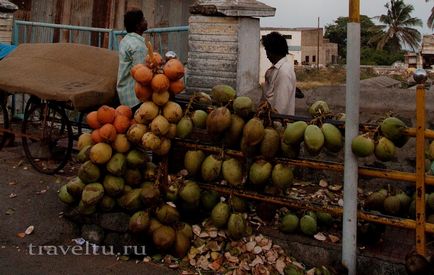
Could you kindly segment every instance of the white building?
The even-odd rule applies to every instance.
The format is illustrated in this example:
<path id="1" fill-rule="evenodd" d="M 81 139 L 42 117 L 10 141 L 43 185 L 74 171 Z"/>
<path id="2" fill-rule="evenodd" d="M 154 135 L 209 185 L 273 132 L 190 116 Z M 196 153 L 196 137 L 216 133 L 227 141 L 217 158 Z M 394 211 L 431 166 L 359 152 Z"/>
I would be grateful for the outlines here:
<path id="1" fill-rule="evenodd" d="M 338 55 L 338 47 L 336 43 L 331 43 L 326 39 L 323 38 L 323 28 L 262 28 L 260 32 L 261 37 L 271 32 L 276 31 L 283 35 L 286 39 L 288 44 L 289 50 L 288 58 L 296 65 L 312 65 L 316 64 L 323 65 L 336 64 Z M 265 50 L 261 43 L 260 60 L 260 82 L 264 82 L 264 75 L 266 71 L 271 65 L 265 54 Z"/>

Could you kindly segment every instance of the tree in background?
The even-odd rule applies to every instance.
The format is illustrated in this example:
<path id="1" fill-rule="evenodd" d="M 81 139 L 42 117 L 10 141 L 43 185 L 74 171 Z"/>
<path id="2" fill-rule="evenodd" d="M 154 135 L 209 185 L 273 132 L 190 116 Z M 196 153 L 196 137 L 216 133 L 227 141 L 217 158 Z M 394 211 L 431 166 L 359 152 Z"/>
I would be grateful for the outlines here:
<path id="1" fill-rule="evenodd" d="M 397 61 L 404 61 L 404 51 L 391 52 L 389 45 L 388 43 L 383 50 L 376 49 L 376 45 L 370 41 L 374 36 L 385 33 L 380 29 L 375 27 L 374 22 L 367 15 L 361 15 L 361 65 L 390 65 Z M 330 42 L 338 44 L 338 51 L 340 62 L 344 63 L 346 59 L 347 35 L 347 29 L 348 17 L 339 17 L 334 22 L 334 24 L 325 25 L 325 38 L 329 38 Z"/>
<path id="2" fill-rule="evenodd" d="M 334 24 L 330 24 L 325 26 L 325 35 L 324 37 L 330 40 L 330 42 L 338 44 L 338 54 L 341 59 L 346 60 L 347 35 L 347 29 L 348 17 L 338 17 L 334 22 Z M 364 48 L 371 47 L 370 39 L 379 32 L 382 30 L 374 29 L 375 25 L 369 17 L 365 15 L 361 15 L 360 21 L 361 27 L 361 47 Z"/>
<path id="3" fill-rule="evenodd" d="M 434 19 L 434 6 L 431 10 L 431 13 L 427 21 L 427 24 L 429 28 L 433 29 L 434 25 L 433 27 Z M 426 0 L 426 2 L 432 1 L 430 0 Z"/>
<path id="4" fill-rule="evenodd" d="M 410 16 L 414 9 L 414 8 L 410 3 L 409 5 L 405 4 L 403 0 L 391 0 L 385 6 L 387 10 L 386 14 L 375 17 L 383 25 L 378 25 L 372 28 L 375 31 L 381 30 L 384 32 L 378 32 L 375 36 L 371 38 L 370 42 L 377 44 L 377 49 L 383 49 L 389 43 L 391 51 L 398 51 L 402 49 L 402 45 L 406 46 L 410 46 L 413 50 L 417 49 L 421 40 L 421 35 L 419 31 L 413 27 L 422 26 L 422 21 L 418 18 Z"/>

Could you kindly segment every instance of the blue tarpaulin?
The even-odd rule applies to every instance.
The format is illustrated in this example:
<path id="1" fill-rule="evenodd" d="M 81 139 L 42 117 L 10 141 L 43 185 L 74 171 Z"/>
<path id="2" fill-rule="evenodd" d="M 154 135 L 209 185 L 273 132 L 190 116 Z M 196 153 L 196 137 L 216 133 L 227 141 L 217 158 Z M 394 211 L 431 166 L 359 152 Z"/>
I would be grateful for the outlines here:
<path id="1" fill-rule="evenodd" d="M 0 59 L 2 59 L 8 55 L 10 53 L 17 47 L 13 45 L 0 44 Z"/>

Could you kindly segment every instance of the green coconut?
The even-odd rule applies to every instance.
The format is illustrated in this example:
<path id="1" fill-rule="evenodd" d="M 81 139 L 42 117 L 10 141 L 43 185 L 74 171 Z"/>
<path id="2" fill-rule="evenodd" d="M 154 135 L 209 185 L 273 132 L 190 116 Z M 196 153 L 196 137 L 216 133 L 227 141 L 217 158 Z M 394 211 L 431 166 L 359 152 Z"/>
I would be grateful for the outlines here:
<path id="1" fill-rule="evenodd" d="M 134 233 L 138 233 L 147 231 L 149 226 L 150 221 L 150 217 L 148 212 L 146 211 L 139 211 L 135 213 L 134 213 L 130 219 L 129 222 L 129 230 Z"/>
<path id="2" fill-rule="evenodd" d="M 317 220 L 320 224 L 324 225 L 329 226 L 332 224 L 333 220 L 333 218 L 331 214 L 330 213 L 322 212 L 316 212 Z"/>
<path id="3" fill-rule="evenodd" d="M 263 139 L 260 144 L 260 152 L 263 157 L 267 159 L 271 159 L 275 157 L 280 147 L 280 135 L 274 128 L 268 127 L 264 129 L 264 135 Z"/>
<path id="4" fill-rule="evenodd" d="M 158 188 L 152 183 L 144 183 L 141 189 L 141 199 L 143 203 L 146 207 L 151 207 L 153 206 L 159 201 L 160 197 L 160 192 Z"/>
<path id="5" fill-rule="evenodd" d="M 244 125 L 243 130 L 243 139 L 244 143 L 248 146 L 252 146 L 256 145 L 260 143 L 264 137 L 265 133 L 265 129 L 264 128 L 263 123 L 260 119 L 256 118 L 252 118 Z"/>
<path id="6" fill-rule="evenodd" d="M 128 185 L 124 185 L 124 189 L 122 195 L 123 195 L 133 190 L 133 188 L 132 187 Z"/>
<path id="7" fill-rule="evenodd" d="M 213 101 L 219 105 L 225 105 L 230 101 L 235 99 L 236 97 L 236 91 L 230 86 L 221 84 L 213 87 L 211 93 L 211 97 Z"/>
<path id="8" fill-rule="evenodd" d="M 279 163 L 274 166 L 272 172 L 271 176 L 273 185 L 280 189 L 285 189 L 289 187 L 292 184 L 293 180 L 293 172 L 291 167 L 287 165 L 281 164 Z"/>
<path id="9" fill-rule="evenodd" d="M 249 173 L 249 179 L 252 184 L 257 185 L 264 185 L 269 179 L 271 175 L 272 171 L 272 165 L 268 162 L 264 160 L 258 160 L 251 165 Z"/>
<path id="10" fill-rule="evenodd" d="M 284 157 L 291 158 L 298 158 L 300 151 L 300 145 L 298 144 L 287 145 L 287 144 L 283 142 L 283 138 L 280 143 L 281 147 L 282 154 Z"/>
<path id="11" fill-rule="evenodd" d="M 160 251 L 165 251 L 171 248 L 175 242 L 176 237 L 176 233 L 174 229 L 171 227 L 162 225 L 162 226 L 156 229 L 152 234 L 153 242 L 157 249 L 162 250 Z"/>
<path id="12" fill-rule="evenodd" d="M 324 144 L 324 139 L 325 141 L 324 135 L 319 127 L 315 125 L 308 125 L 305 130 L 304 135 L 304 143 L 305 147 L 310 154 L 313 155 L 318 155 L 320 152 Z"/>
<path id="13" fill-rule="evenodd" d="M 143 178 L 144 180 L 153 181 L 156 179 L 157 173 L 157 165 L 151 162 L 147 162 L 145 166 L 145 168 L 143 174 Z"/>
<path id="14" fill-rule="evenodd" d="M 288 145 L 298 145 L 303 141 L 304 137 L 304 133 L 308 125 L 305 121 L 295 121 L 297 122 L 289 123 L 287 126 L 284 132 L 283 137 L 283 142 Z"/>
<path id="15" fill-rule="evenodd" d="M 60 200 L 61 201 L 66 204 L 73 204 L 75 202 L 75 198 L 69 193 L 67 189 L 67 185 L 65 183 L 59 190 L 58 197 Z"/>
<path id="16" fill-rule="evenodd" d="M 211 213 L 211 217 L 210 217 L 212 222 L 216 227 L 221 228 L 225 226 L 226 225 L 230 215 L 230 208 L 228 204 L 223 202 L 219 202 L 213 209 Z"/>
<path id="17" fill-rule="evenodd" d="M 228 235 L 231 239 L 236 240 L 238 240 L 242 238 L 246 233 L 246 223 L 241 213 L 234 213 L 230 215 L 227 225 Z"/>
<path id="18" fill-rule="evenodd" d="M 197 92 L 199 93 L 195 93 L 194 98 L 199 104 L 208 105 L 212 105 L 212 99 L 210 95 L 206 93 L 202 92 Z"/>
<path id="19" fill-rule="evenodd" d="M 104 186 L 99 183 L 90 183 L 92 184 L 87 184 L 83 190 L 82 195 L 82 200 L 81 200 L 85 206 L 91 206 L 96 205 L 99 201 L 104 195 Z"/>
<path id="20" fill-rule="evenodd" d="M 240 146 L 240 150 L 247 156 L 255 156 L 259 154 L 259 145 L 251 146 L 250 146 L 245 142 L 245 138 L 243 136 L 241 139 Z"/>
<path id="21" fill-rule="evenodd" d="M 225 160 L 222 165 L 222 171 L 223 177 L 230 185 L 235 186 L 241 186 L 243 182 L 243 172 L 241 163 L 236 159 L 235 158 L 231 158 L 226 160 Z"/>
<path id="22" fill-rule="evenodd" d="M 188 137 L 191 133 L 193 129 L 193 123 L 190 117 L 184 117 L 177 123 L 176 130 L 176 136 L 182 138 L 184 138 Z"/>
<path id="23" fill-rule="evenodd" d="M 381 211 L 379 210 L 383 209 L 384 202 L 387 196 L 387 192 L 385 195 L 383 192 L 373 192 L 373 193 L 369 195 L 365 201 L 365 207 L 368 209 Z"/>
<path id="24" fill-rule="evenodd" d="M 284 275 L 304 275 L 305 273 L 301 268 L 292 264 L 288 264 L 290 265 L 286 265 L 286 267 L 284 269 Z"/>
<path id="25" fill-rule="evenodd" d="M 141 196 L 142 188 L 138 188 L 136 189 L 132 189 L 132 190 L 128 192 L 123 194 L 117 201 L 120 207 L 128 211 L 137 211 L 142 207 Z"/>
<path id="26" fill-rule="evenodd" d="M 395 196 L 388 196 L 384 201 L 384 206 L 383 204 L 384 209 L 387 214 L 396 215 L 400 212 L 401 201 L 400 201 L 399 197 Z"/>
<path id="27" fill-rule="evenodd" d="M 179 189 L 177 185 L 178 184 L 172 184 L 168 186 L 165 191 L 165 197 L 167 201 L 171 201 L 174 202 L 176 201 L 178 197 Z"/>
<path id="28" fill-rule="evenodd" d="M 342 135 L 340 131 L 337 127 L 332 124 L 328 123 L 324 123 L 321 127 L 321 130 L 324 136 L 325 146 L 327 149 L 333 152 L 338 152 L 342 149 L 343 145 L 343 139 Z"/>
<path id="29" fill-rule="evenodd" d="M 434 160 L 434 140 L 430 142 L 428 150 L 428 155 L 430 160 Z"/>
<path id="30" fill-rule="evenodd" d="M 99 180 L 100 176 L 100 170 L 97 165 L 94 164 L 90 161 L 86 161 L 85 163 L 81 165 L 78 172 L 78 176 L 83 182 L 84 183 L 91 183 L 96 182 Z"/>
<path id="31" fill-rule="evenodd" d="M 344 113 L 339 113 L 335 115 L 335 120 L 341 121 L 345 121 L 346 119 L 346 114 Z"/>
<path id="32" fill-rule="evenodd" d="M 399 119 L 395 117 L 387 117 L 380 125 L 381 133 L 390 140 L 393 141 L 400 139 L 407 127 L 405 123 Z"/>
<path id="33" fill-rule="evenodd" d="M 406 194 L 407 193 L 402 192 L 396 195 L 400 201 L 400 207 L 401 211 L 408 208 L 411 202 L 411 197 Z"/>
<path id="34" fill-rule="evenodd" d="M 187 203 L 197 205 L 200 201 L 201 194 L 201 190 L 199 186 L 196 182 L 188 180 L 184 184 L 180 190 L 179 195 L 182 200 Z"/>
<path id="35" fill-rule="evenodd" d="M 81 149 L 77 155 L 77 160 L 81 163 L 83 163 L 89 160 L 90 160 L 89 153 L 90 155 L 90 150 L 92 146 L 93 145 L 86 145 Z"/>
<path id="36" fill-rule="evenodd" d="M 217 158 L 217 157 L 213 155 L 208 155 L 202 163 L 201 168 L 201 172 L 202 178 L 206 181 L 212 181 L 216 180 L 219 176 L 221 171 L 222 163 L 222 161 Z"/>
<path id="37" fill-rule="evenodd" d="M 138 169 L 127 169 L 124 175 L 125 183 L 126 184 L 132 186 L 139 186 L 142 182 L 142 174 L 140 170 Z"/>
<path id="38" fill-rule="evenodd" d="M 327 103 L 324 101 L 320 100 L 315 102 L 309 107 L 309 110 L 308 110 L 312 117 L 315 117 L 330 113 L 330 110 Z"/>
<path id="39" fill-rule="evenodd" d="M 374 153 L 377 159 L 384 162 L 389 161 L 393 159 L 396 151 L 395 146 L 392 141 L 391 141 L 385 137 L 381 137 L 375 147 Z"/>
<path id="40" fill-rule="evenodd" d="M 231 207 L 234 212 L 240 212 L 242 213 L 247 211 L 247 202 L 243 199 L 237 196 L 231 196 L 229 200 L 229 203 Z"/>
<path id="41" fill-rule="evenodd" d="M 219 195 L 216 191 L 210 190 L 204 190 L 201 194 L 201 204 L 203 208 L 207 211 L 211 211 L 214 207 L 220 200 L 220 196 Z"/>
<path id="42" fill-rule="evenodd" d="M 127 167 L 127 163 L 126 158 L 123 154 L 119 153 L 115 153 L 117 154 L 114 154 L 108 163 L 107 162 L 106 168 L 108 172 L 116 176 L 122 176 L 125 172 Z"/>
<path id="43" fill-rule="evenodd" d="M 176 208 L 167 204 L 162 205 L 156 209 L 155 214 L 157 218 L 161 223 L 166 225 L 170 225 L 174 224 L 178 222 L 180 218 L 180 216 Z"/>
<path id="44" fill-rule="evenodd" d="M 230 126 L 225 133 L 224 140 L 224 141 L 226 145 L 231 147 L 237 145 L 241 139 L 245 122 L 242 118 L 237 115 L 232 114 L 231 117 L 232 121 Z"/>
<path id="45" fill-rule="evenodd" d="M 85 185 L 79 177 L 74 177 L 76 178 L 71 179 L 66 185 L 67 190 L 69 194 L 76 198 L 81 198 L 82 192 L 85 186 Z"/>
<path id="46" fill-rule="evenodd" d="M 317 232 L 317 223 L 315 219 L 312 216 L 308 215 L 304 215 L 300 220 L 300 228 L 301 230 L 304 234 L 312 236 L 316 234 Z"/>
<path id="47" fill-rule="evenodd" d="M 146 163 L 147 159 L 147 157 L 145 153 L 141 151 L 134 149 L 127 154 L 126 160 L 128 165 L 128 167 L 134 168 L 138 168 L 142 166 Z"/>
<path id="48" fill-rule="evenodd" d="M 178 223 L 176 227 L 176 231 L 181 233 L 189 239 L 192 239 L 193 237 L 193 231 L 191 225 L 187 224 L 188 223 L 180 222 L 182 223 Z"/>
<path id="49" fill-rule="evenodd" d="M 351 144 L 352 151 L 356 156 L 361 157 L 367 157 L 373 154 L 374 153 L 375 145 L 374 141 L 366 134 L 362 134 L 355 137 L 352 141 L 352 146 Z"/>
<path id="50" fill-rule="evenodd" d="M 194 150 L 192 151 L 187 151 L 184 158 L 184 166 L 190 176 L 195 176 L 200 170 L 203 162 L 205 158 L 205 154 L 200 150 Z"/>
<path id="51" fill-rule="evenodd" d="M 82 215 L 91 215 L 95 213 L 96 211 L 96 205 L 87 205 L 81 200 L 78 205 L 77 208 L 78 212 Z"/>
<path id="52" fill-rule="evenodd" d="M 221 134 L 231 126 L 232 117 L 230 112 L 228 108 L 224 107 L 220 107 L 215 109 L 207 116 L 206 126 L 208 134 L 212 136 Z"/>
<path id="53" fill-rule="evenodd" d="M 434 210 L 434 193 L 432 193 L 428 195 L 428 199 L 426 200 L 428 205 L 431 210 Z"/>
<path id="54" fill-rule="evenodd" d="M 116 177 L 111 175 L 106 175 L 104 179 L 103 184 L 105 191 L 109 196 L 113 197 L 117 197 L 123 194 L 124 187 L 125 183 L 124 179 L 120 177 Z"/>
<path id="55" fill-rule="evenodd" d="M 289 213 L 282 217 L 281 222 L 279 227 L 280 231 L 284 232 L 285 233 L 292 233 L 296 231 L 299 225 L 299 218 L 294 214 Z"/>
<path id="56" fill-rule="evenodd" d="M 116 200 L 110 196 L 104 195 L 102 199 L 100 201 L 98 205 L 100 209 L 104 212 L 109 212 L 114 209 L 114 208 L 116 205 Z"/>
<path id="57" fill-rule="evenodd" d="M 233 105 L 234 113 L 244 118 L 246 118 L 249 116 L 253 109 L 253 102 L 249 97 L 243 96 L 239 96 L 241 97 L 238 97 L 234 100 Z"/>
<path id="58" fill-rule="evenodd" d="M 164 225 L 162 224 L 155 218 L 150 218 L 149 225 L 147 231 L 147 235 L 152 236 L 155 230 Z"/>
<path id="59" fill-rule="evenodd" d="M 205 111 L 201 110 L 195 110 L 191 116 L 191 117 L 194 127 L 204 129 L 206 128 L 206 123 L 208 114 Z"/>
<path id="60" fill-rule="evenodd" d="M 190 239 L 183 234 L 182 232 L 176 231 L 176 234 L 174 246 L 174 256 L 175 256 L 181 259 L 185 257 L 189 251 L 191 246 Z"/>

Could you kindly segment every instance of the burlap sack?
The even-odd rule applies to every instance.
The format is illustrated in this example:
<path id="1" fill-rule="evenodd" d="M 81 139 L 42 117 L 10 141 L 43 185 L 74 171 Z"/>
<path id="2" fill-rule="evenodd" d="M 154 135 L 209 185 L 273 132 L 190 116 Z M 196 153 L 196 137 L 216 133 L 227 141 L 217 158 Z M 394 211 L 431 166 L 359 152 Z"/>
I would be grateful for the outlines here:
<path id="1" fill-rule="evenodd" d="M 70 103 L 78 111 L 89 110 L 101 105 L 111 103 L 117 98 L 116 87 L 118 64 L 118 57 L 116 52 L 100 48 L 78 44 L 66 43 L 42 43 L 40 44 L 21 44 L 13 52 L 0 62 L 0 90 L 10 93 L 24 93 L 36 96 L 43 99 Z"/>

